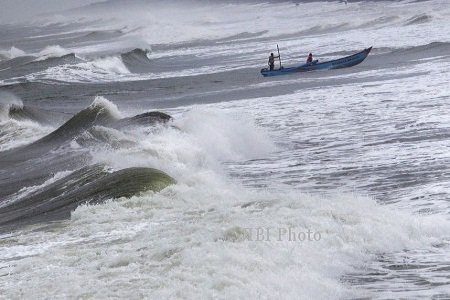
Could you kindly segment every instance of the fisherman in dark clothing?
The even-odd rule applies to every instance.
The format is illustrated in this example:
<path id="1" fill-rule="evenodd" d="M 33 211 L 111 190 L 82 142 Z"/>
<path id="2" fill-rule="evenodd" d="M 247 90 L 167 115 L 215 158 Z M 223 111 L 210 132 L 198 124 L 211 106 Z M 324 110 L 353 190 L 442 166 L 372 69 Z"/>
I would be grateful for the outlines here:
<path id="1" fill-rule="evenodd" d="M 274 55 L 272 52 L 271 55 L 269 57 L 268 64 L 270 68 L 270 70 L 274 70 L 274 68 L 275 58 L 279 58 L 281 56 L 274 56 Z"/>

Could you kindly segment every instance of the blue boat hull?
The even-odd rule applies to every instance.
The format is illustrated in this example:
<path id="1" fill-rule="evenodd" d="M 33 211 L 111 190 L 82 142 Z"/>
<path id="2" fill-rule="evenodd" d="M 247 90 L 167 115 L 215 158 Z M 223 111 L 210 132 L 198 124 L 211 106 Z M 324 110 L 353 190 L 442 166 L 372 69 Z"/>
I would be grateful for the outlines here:
<path id="1" fill-rule="evenodd" d="M 318 63 L 318 60 L 314 60 L 314 61 L 310 63 L 306 63 L 299 66 L 286 68 L 282 67 L 276 70 L 270 70 L 266 68 L 261 70 L 261 74 L 265 77 L 270 76 L 285 75 L 300 72 L 304 72 L 316 70 L 325 70 L 345 68 L 354 66 L 364 61 L 371 51 L 372 47 L 371 47 L 350 56 L 345 57 L 334 60 Z"/>

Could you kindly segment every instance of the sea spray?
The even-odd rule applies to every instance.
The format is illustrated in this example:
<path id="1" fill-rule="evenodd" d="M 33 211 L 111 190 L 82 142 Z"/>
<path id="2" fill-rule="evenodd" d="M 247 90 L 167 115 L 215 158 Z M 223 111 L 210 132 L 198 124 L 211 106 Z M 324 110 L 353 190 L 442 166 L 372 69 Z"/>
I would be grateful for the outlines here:
<path id="1" fill-rule="evenodd" d="M 51 45 L 53 46 L 48 46 L 46 47 L 37 54 L 37 61 L 43 60 L 54 57 L 61 57 L 69 54 L 72 52 L 68 49 L 66 49 L 58 45 Z"/>
<path id="2" fill-rule="evenodd" d="M 0 122 L 2 122 L 8 120 L 9 118 L 11 108 L 23 108 L 23 104 L 21 99 L 12 93 L 3 91 L 0 91 Z"/>

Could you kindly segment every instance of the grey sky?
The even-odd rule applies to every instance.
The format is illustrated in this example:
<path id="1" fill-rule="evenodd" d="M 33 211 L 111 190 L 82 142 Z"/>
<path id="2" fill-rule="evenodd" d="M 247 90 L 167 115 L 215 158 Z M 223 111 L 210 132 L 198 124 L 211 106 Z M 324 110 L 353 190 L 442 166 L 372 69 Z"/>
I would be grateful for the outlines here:
<path id="1" fill-rule="evenodd" d="M 103 0 L 0 0 L 0 23 L 12 23 L 24 21 L 29 19 L 39 14 L 65 10 L 71 8 L 77 7 L 91 3 L 105 1 Z"/>

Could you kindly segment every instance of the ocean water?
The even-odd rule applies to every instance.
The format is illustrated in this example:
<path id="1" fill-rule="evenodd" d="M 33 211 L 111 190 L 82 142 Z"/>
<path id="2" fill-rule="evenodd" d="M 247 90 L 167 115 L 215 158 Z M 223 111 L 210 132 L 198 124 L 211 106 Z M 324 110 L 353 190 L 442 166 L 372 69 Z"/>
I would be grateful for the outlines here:
<path id="1" fill-rule="evenodd" d="M 152 299 L 446 299 L 450 298 L 450 86 L 450 4 L 445 0 L 413 1 L 300 1 L 295 2 L 181 1 L 107 1 L 85 6 L 41 14 L 15 22 L 0 23 L 0 299 L 105 299 L 109 298 Z M 263 78 L 259 71 L 266 66 L 268 56 L 279 45 L 283 66 L 300 65 L 311 51 L 320 62 L 346 56 L 374 46 L 366 61 L 351 68 Z"/>

